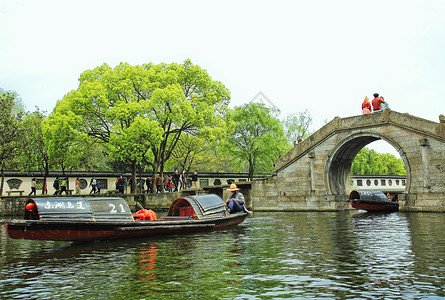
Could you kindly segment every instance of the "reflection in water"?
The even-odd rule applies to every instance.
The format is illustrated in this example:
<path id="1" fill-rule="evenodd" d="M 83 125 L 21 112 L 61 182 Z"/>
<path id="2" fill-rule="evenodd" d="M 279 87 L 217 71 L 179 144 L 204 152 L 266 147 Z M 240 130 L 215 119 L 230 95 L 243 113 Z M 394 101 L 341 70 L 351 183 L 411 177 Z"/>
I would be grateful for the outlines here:
<path id="1" fill-rule="evenodd" d="M 156 279 L 155 267 L 158 249 L 156 247 L 157 243 L 153 242 L 145 245 L 145 242 L 139 250 L 138 262 L 139 268 L 143 273 L 138 275 L 139 280 L 149 287 L 155 286 L 156 284 L 154 280 Z"/>
<path id="2" fill-rule="evenodd" d="M 362 276 L 367 279 L 364 283 L 364 290 L 367 290 L 369 295 L 376 296 L 380 293 L 389 289 L 394 293 L 402 293 L 406 286 L 400 284 L 399 280 L 411 276 L 413 272 L 412 268 L 414 259 L 411 249 L 411 242 L 408 222 L 405 216 L 395 213 L 390 214 L 366 213 L 358 214 L 352 220 L 358 248 L 359 258 L 359 264 L 367 267 L 362 270 Z"/>
<path id="3" fill-rule="evenodd" d="M 146 299 L 154 297 L 166 299 L 199 298 L 211 299 L 304 298 L 328 298 L 333 299 L 354 298 L 369 299 L 374 298 L 409 299 L 445 297 L 444 289 L 445 275 L 445 242 L 443 236 L 445 229 L 445 214 L 402 213 L 382 214 L 346 212 L 256 213 L 238 227 L 205 233 L 144 239 L 89 243 L 72 243 L 11 240 L 6 237 L 3 228 L 0 232 L 0 298 L 68 298 Z"/>
<path id="4" fill-rule="evenodd" d="M 432 295 L 441 295 L 445 297 L 445 237 L 445 214 L 441 213 L 430 213 L 428 214 L 407 214 L 411 235 L 413 258 L 413 272 L 416 276 L 411 279 L 410 284 L 416 285 L 421 282 L 424 288 L 430 290 Z"/>

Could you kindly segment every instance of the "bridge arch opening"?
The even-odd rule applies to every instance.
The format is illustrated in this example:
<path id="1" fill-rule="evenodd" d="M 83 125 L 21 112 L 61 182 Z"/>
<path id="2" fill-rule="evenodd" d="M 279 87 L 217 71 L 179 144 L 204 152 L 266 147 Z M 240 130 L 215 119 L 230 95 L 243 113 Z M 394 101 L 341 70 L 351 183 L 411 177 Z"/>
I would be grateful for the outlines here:
<path id="1" fill-rule="evenodd" d="M 388 143 L 397 150 L 404 164 L 406 171 L 406 186 L 405 191 L 409 192 L 410 188 L 410 169 L 408 161 L 405 154 L 399 145 L 394 141 L 385 136 L 374 133 L 360 133 L 358 134 L 354 134 L 338 143 L 330 153 L 325 168 L 325 174 L 327 174 L 327 185 L 331 194 L 334 195 L 347 195 L 348 191 L 345 188 L 350 185 L 348 181 L 350 175 L 352 163 L 357 154 L 362 148 L 375 141 L 382 140 Z"/>

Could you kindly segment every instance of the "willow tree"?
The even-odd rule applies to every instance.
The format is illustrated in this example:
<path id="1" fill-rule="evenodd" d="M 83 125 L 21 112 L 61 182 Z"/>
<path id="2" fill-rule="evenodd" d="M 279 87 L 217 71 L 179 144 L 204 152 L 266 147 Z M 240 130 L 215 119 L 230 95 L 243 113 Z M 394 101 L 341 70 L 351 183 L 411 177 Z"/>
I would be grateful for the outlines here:
<path id="1" fill-rule="evenodd" d="M 351 170 L 351 175 L 406 175 L 406 170 L 404 164 L 402 160 L 397 158 L 393 155 L 388 153 L 384 154 L 378 153 L 373 149 L 369 149 L 365 147 L 360 150 L 354 159 L 352 163 Z"/>
<path id="2" fill-rule="evenodd" d="M 79 134 L 84 133 L 93 141 L 106 144 L 112 156 L 128 164 L 132 170 L 133 178 L 136 178 L 136 167 L 142 162 L 149 164 L 155 173 L 163 170 L 164 163 L 171 157 L 172 152 L 183 133 L 203 135 L 210 138 L 224 129 L 223 117 L 229 100 L 229 91 L 219 82 L 213 81 L 206 71 L 186 60 L 183 64 L 148 64 L 132 66 L 124 62 L 113 68 L 105 64 L 94 69 L 83 72 L 80 77 L 78 89 L 70 92 L 56 105 L 55 113 L 72 116 Z M 133 190 L 135 190 L 136 180 L 132 180 Z"/>

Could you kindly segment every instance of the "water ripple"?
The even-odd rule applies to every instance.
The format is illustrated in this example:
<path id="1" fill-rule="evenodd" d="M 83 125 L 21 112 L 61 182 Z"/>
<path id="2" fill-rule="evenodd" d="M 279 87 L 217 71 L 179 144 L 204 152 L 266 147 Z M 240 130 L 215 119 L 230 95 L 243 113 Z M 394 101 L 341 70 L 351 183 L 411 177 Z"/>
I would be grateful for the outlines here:
<path id="1" fill-rule="evenodd" d="M 104 299 L 149 299 L 154 298 L 177 299 L 191 298 L 206 299 L 268 299 L 291 298 L 342 299 L 350 298 L 363 299 L 445 299 L 445 241 L 443 237 L 445 223 L 444 214 L 409 214 L 318 213 L 256 213 L 238 227 L 206 233 L 145 239 L 90 243 L 70 243 L 12 240 L 7 238 L 3 229 L 0 233 L 0 298 L 11 299 Z"/>

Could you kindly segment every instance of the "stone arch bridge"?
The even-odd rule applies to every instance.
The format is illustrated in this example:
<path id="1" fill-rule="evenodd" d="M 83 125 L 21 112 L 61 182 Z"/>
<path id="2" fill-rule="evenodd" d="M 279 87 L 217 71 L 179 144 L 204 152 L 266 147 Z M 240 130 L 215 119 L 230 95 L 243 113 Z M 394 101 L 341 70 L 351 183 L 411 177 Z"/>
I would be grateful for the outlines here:
<path id="1" fill-rule="evenodd" d="M 445 120 L 441 114 L 439 123 L 434 122 L 407 114 L 403 114 L 389 110 L 372 114 L 341 118 L 337 117 L 305 140 L 299 143 L 286 154 L 277 161 L 274 174 L 269 178 L 252 182 L 252 189 L 250 193 L 253 210 L 278 210 L 282 211 L 305 210 L 340 210 L 349 208 L 348 197 L 348 183 L 352 162 L 357 153 L 366 145 L 377 140 L 384 140 L 393 146 L 399 153 L 405 165 L 407 175 L 405 192 L 399 196 L 400 202 L 400 210 L 427 211 L 445 211 Z"/>

